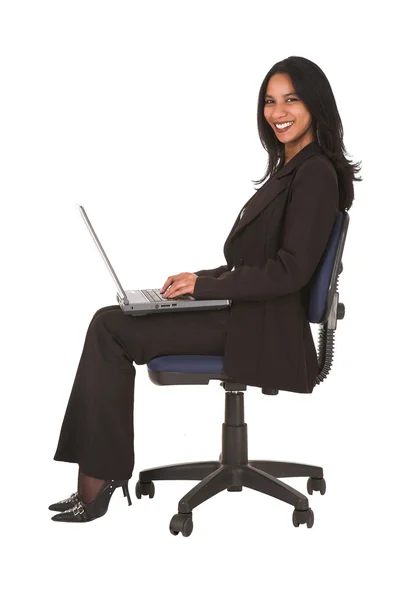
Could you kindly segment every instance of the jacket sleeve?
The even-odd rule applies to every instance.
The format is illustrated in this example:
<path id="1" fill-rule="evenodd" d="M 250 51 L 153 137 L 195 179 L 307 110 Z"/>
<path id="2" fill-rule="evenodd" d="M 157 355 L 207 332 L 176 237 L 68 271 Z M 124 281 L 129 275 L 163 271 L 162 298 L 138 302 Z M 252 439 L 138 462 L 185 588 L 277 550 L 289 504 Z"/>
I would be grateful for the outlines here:
<path id="1" fill-rule="evenodd" d="M 201 270 L 193 273 L 199 276 L 206 276 L 216 278 L 218 278 L 222 273 L 231 271 L 230 270 L 227 264 L 214 269 L 205 270 Z"/>
<path id="2" fill-rule="evenodd" d="M 218 279 L 212 276 L 200 276 L 196 279 L 193 295 L 196 299 L 226 299 L 246 301 L 261 301 L 296 292 L 308 283 L 321 258 L 337 215 L 339 204 L 338 182 L 336 172 L 322 160 L 313 161 L 309 160 L 299 167 L 293 178 L 291 200 L 287 205 L 283 226 L 282 242 L 275 259 L 269 258 L 264 266 L 239 266 L 234 271 L 223 273 Z"/>

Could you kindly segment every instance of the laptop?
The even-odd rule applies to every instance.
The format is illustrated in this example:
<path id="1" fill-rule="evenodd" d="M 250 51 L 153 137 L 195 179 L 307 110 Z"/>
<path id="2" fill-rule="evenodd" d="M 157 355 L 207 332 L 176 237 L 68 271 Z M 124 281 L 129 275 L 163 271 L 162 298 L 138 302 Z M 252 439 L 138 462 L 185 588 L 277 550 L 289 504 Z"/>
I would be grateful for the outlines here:
<path id="1" fill-rule="evenodd" d="M 118 291 L 116 297 L 118 303 L 123 312 L 135 316 L 158 313 L 165 311 L 184 311 L 222 309 L 231 306 L 231 300 L 226 299 L 204 300 L 197 300 L 189 294 L 184 294 L 168 299 L 164 299 L 159 293 L 161 288 L 154 289 L 134 290 L 124 290 L 90 222 L 86 212 L 82 205 L 77 205 L 84 221 L 106 265 L 116 285 Z"/>

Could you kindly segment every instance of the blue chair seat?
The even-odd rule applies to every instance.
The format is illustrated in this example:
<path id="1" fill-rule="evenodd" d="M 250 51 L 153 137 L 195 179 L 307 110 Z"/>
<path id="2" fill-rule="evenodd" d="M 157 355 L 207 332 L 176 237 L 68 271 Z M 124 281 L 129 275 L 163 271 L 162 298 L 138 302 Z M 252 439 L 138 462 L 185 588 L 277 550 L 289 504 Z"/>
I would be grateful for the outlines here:
<path id="1" fill-rule="evenodd" d="M 147 363 L 148 375 L 151 381 L 157 385 L 207 385 L 213 379 L 217 379 L 221 381 L 229 381 L 229 377 L 224 372 L 224 357 L 213 355 L 167 355 L 154 358 Z"/>
<path id="2" fill-rule="evenodd" d="M 147 365 L 148 369 L 155 371 L 169 371 L 187 373 L 203 373 L 222 374 L 224 373 L 223 362 L 223 356 L 204 355 L 168 355 L 157 357 L 148 362 Z"/>

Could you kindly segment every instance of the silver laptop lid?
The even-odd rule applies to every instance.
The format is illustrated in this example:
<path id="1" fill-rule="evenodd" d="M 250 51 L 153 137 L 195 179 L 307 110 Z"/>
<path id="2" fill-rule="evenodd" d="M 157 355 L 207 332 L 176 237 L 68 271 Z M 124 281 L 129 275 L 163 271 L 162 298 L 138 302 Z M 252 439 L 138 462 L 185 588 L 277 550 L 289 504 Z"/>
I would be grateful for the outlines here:
<path id="1" fill-rule="evenodd" d="M 79 209 L 82 217 L 102 257 L 116 285 L 120 295 L 124 302 L 124 304 L 129 304 L 129 301 L 118 279 L 116 274 L 111 265 L 104 250 L 101 245 L 99 240 L 91 224 L 84 208 L 82 205 L 76 205 Z"/>

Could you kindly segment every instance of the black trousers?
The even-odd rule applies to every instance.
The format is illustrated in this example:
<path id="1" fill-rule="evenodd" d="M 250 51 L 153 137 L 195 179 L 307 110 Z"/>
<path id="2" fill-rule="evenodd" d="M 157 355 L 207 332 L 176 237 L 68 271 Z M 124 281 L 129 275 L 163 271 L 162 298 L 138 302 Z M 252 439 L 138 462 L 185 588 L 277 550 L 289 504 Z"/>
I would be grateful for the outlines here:
<path id="1" fill-rule="evenodd" d="M 134 435 L 133 418 L 135 370 L 133 363 L 144 365 L 157 356 L 179 354 L 223 355 L 230 309 L 165 313 L 135 317 L 124 314 L 117 304 L 99 309 L 94 315 L 87 330 L 83 349 L 62 425 L 54 460 L 77 463 L 84 474 L 101 479 L 130 479 L 134 468 Z"/>

